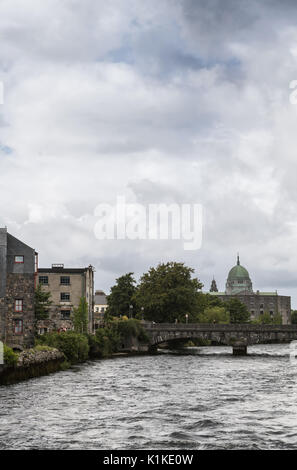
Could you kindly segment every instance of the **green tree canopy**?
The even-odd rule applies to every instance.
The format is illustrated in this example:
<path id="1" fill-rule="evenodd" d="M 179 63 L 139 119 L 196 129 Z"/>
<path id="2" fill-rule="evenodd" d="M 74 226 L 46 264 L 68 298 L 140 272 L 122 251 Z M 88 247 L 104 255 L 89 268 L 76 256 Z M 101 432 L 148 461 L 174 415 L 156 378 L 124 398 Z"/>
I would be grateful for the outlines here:
<path id="1" fill-rule="evenodd" d="M 297 310 L 292 310 L 291 315 L 291 320 L 292 324 L 297 324 Z"/>
<path id="2" fill-rule="evenodd" d="M 108 308 L 106 312 L 108 316 L 112 316 L 119 317 L 124 315 L 129 316 L 129 306 L 132 305 L 135 307 L 134 296 L 136 292 L 136 282 L 133 277 L 133 273 L 131 272 L 116 279 L 116 283 L 111 289 L 111 293 L 107 297 Z"/>
<path id="3" fill-rule="evenodd" d="M 255 323 L 264 324 L 268 324 L 281 325 L 282 323 L 282 318 L 281 314 L 278 313 L 274 315 L 270 315 L 269 312 L 265 311 L 264 313 L 257 318 L 257 320 L 255 320 Z"/>
<path id="4" fill-rule="evenodd" d="M 229 311 L 230 315 L 230 322 L 233 323 L 242 323 L 249 322 L 250 318 L 250 314 L 245 304 L 242 303 L 239 299 L 233 298 L 223 303 L 224 304 L 226 309 Z"/>
<path id="5" fill-rule="evenodd" d="M 49 313 L 48 313 L 50 305 L 52 304 L 51 297 L 51 293 L 43 290 L 41 284 L 38 284 L 37 288 L 35 290 L 34 306 L 35 308 L 35 316 L 36 320 L 41 320 L 46 319 L 49 317 Z"/>
<path id="6" fill-rule="evenodd" d="M 144 315 L 145 319 L 157 322 L 173 322 L 177 319 L 180 322 L 184 322 L 187 314 L 188 316 L 188 322 L 197 321 L 200 304 L 203 294 L 199 291 L 203 286 L 201 282 L 197 279 L 192 277 L 194 270 L 184 265 L 184 263 L 170 262 L 164 264 L 159 264 L 156 268 L 152 268 L 142 276 L 136 293 L 134 297 L 139 310 L 144 307 Z"/>
<path id="7" fill-rule="evenodd" d="M 199 322 L 204 323 L 230 323 L 230 315 L 226 308 L 222 307 L 214 306 L 216 307 L 210 307 L 206 308 L 204 312 L 199 316 Z"/>
<path id="8" fill-rule="evenodd" d="M 258 323 L 263 324 L 272 324 L 272 319 L 269 313 L 265 311 L 265 312 L 258 317 Z"/>
<path id="9" fill-rule="evenodd" d="M 219 297 L 214 294 L 204 293 L 206 307 L 204 308 L 215 307 L 224 307 L 225 305 L 225 304 Z"/>
<path id="10" fill-rule="evenodd" d="M 73 319 L 73 323 L 75 332 L 80 333 L 86 334 L 88 330 L 88 304 L 85 297 L 81 297 L 80 300 L 78 308 L 74 308 Z"/>

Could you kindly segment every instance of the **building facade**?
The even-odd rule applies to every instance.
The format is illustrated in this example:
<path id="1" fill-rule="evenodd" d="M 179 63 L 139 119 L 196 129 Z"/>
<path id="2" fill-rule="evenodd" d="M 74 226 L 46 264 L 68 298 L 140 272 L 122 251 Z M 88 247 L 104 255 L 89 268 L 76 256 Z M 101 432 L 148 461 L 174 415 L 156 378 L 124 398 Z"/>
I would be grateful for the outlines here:
<path id="1" fill-rule="evenodd" d="M 36 281 L 38 257 L 35 250 L 8 233 L 6 228 L 0 228 L 0 340 L 9 346 L 15 349 L 20 349 L 31 347 L 34 343 L 35 319 L 34 298 Z"/>
<path id="2" fill-rule="evenodd" d="M 94 329 L 94 316 L 93 312 L 94 298 L 94 270 L 91 265 L 85 268 L 64 268 L 64 265 L 52 265 L 52 268 L 42 268 L 38 269 L 38 283 L 42 285 L 43 290 L 51 293 L 51 298 L 52 304 L 49 308 L 49 318 L 47 319 L 38 321 L 38 333 L 41 334 L 51 331 L 73 329 L 73 324 L 72 317 L 75 308 L 79 306 L 80 299 L 84 296 L 88 304 L 88 330 L 90 334 Z"/>
<path id="3" fill-rule="evenodd" d="M 272 318 L 277 315 L 281 315 L 283 324 L 291 324 L 291 296 L 282 296 L 276 292 L 261 292 L 258 290 L 254 293 L 252 283 L 248 271 L 240 264 L 239 255 L 237 258 L 237 263 L 229 272 L 226 284 L 225 292 L 219 292 L 212 289 L 210 290 L 210 294 L 218 296 L 221 300 L 226 301 L 232 298 L 236 298 L 246 305 L 251 315 L 251 319 L 256 319 L 265 313 L 269 313 Z"/>
<path id="4" fill-rule="evenodd" d="M 107 306 L 107 301 L 106 294 L 101 290 L 96 290 L 94 300 L 94 325 L 95 329 L 98 329 L 102 324 L 104 320 L 104 315 L 106 311 L 108 304 Z"/>

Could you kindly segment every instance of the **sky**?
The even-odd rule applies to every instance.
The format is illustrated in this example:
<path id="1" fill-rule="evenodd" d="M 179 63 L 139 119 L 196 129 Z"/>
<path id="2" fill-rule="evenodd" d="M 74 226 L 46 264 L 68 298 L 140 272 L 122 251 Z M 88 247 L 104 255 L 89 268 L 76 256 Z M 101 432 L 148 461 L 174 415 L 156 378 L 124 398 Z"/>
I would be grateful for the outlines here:
<path id="1" fill-rule="evenodd" d="M 240 252 L 241 264 L 248 269 L 255 290 L 273 291 L 292 296 L 292 306 L 297 309 L 297 131 L 297 105 L 292 103 L 290 83 L 297 78 L 297 5 L 295 1 L 187 0 L 28 0 L 0 0 L 0 77 L 4 90 L 4 100 L 0 107 L 0 225 L 38 251 L 40 267 L 48 267 L 55 262 L 70 267 L 94 265 L 96 272 L 95 288 L 108 292 L 118 276 L 133 271 L 136 278 L 160 262 L 175 261 L 184 262 L 193 269 L 208 291 L 213 275 L 220 290 L 224 290 L 227 275 Z M 129 203 L 201 204 L 203 208 L 203 235 L 201 248 L 185 252 L 182 240 L 97 240 L 94 230 L 97 220 L 95 209 L 100 204 L 115 204 L 118 196 L 124 196 Z"/>

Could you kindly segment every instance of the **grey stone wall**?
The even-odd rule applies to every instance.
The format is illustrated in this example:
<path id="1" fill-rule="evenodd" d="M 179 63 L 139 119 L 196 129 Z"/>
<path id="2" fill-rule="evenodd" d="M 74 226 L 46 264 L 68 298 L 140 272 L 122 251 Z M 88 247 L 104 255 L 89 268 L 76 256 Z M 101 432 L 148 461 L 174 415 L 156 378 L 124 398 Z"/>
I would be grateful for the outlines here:
<path id="1" fill-rule="evenodd" d="M 6 228 L 0 228 L 0 339 L 10 346 L 16 348 L 21 348 L 33 345 L 34 331 L 34 286 L 35 264 L 35 250 L 25 244 L 8 233 Z M 14 334 L 14 320 L 23 320 L 23 334 Z M 23 312 L 15 312 L 15 299 L 23 299 Z M 15 263 L 15 256 L 24 256 L 24 263 Z"/>
<path id="2" fill-rule="evenodd" d="M 65 359 L 64 354 L 56 349 L 52 349 L 44 351 L 28 350 L 22 352 L 19 357 L 18 364 L 15 366 L 5 366 L 0 369 L 0 385 L 6 385 L 11 384 L 34 377 L 36 377 L 52 373 L 60 370 L 61 364 Z"/>
<path id="3" fill-rule="evenodd" d="M 150 338 L 150 345 L 158 344 L 176 339 L 193 339 L 197 338 L 211 341 L 218 344 L 233 345 L 235 341 L 239 341 L 245 344 L 276 343 L 283 342 L 289 342 L 297 339 L 297 325 L 268 325 L 246 324 L 164 324 L 153 324 L 149 322 L 143 322 L 143 326 Z"/>
<path id="4" fill-rule="evenodd" d="M 6 290 L 6 282 L 7 262 L 7 230 L 2 228 L 0 228 L 0 298 L 5 296 Z"/>
<path id="5" fill-rule="evenodd" d="M 7 274 L 6 299 L 6 342 L 8 346 L 21 349 L 27 347 L 31 347 L 34 343 L 34 324 L 35 320 L 34 305 L 34 274 Z M 23 334 L 14 334 L 14 320 L 23 320 Z M 15 299 L 23 299 L 23 312 L 15 312 Z"/>

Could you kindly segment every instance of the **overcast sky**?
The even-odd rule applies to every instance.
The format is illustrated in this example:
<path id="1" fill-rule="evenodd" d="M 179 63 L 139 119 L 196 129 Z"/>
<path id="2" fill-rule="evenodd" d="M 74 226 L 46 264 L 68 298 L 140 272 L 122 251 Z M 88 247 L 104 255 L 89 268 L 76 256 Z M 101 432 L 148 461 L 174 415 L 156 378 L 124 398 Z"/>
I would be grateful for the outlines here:
<path id="1" fill-rule="evenodd" d="M 4 84 L 4 104 L 0 106 L 0 224 L 37 250 L 41 268 L 59 262 L 71 267 L 92 264 L 96 267 L 96 287 L 108 291 L 115 278 L 129 271 L 134 271 L 136 277 L 160 261 L 183 261 L 194 269 L 208 291 L 213 274 L 220 290 L 224 290 L 227 273 L 236 262 L 236 253 L 240 252 L 241 262 L 249 271 L 255 289 L 278 292 L 293 297 L 293 307 L 297 308 L 297 106 L 290 103 L 290 81 L 297 79 L 297 6 L 296 1 L 180 0 L 0 0 L 0 79 Z M 95 208 L 100 203 L 115 204 L 117 196 L 124 196 L 132 203 L 200 203 L 204 209 L 203 247 L 196 251 L 184 251 L 182 241 L 99 241 L 94 236 Z"/>

